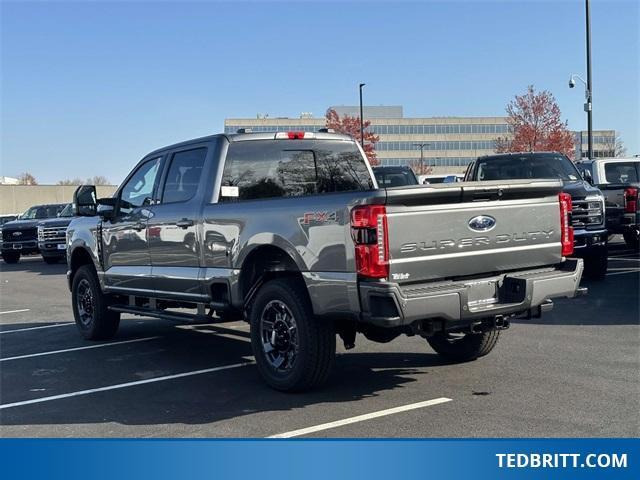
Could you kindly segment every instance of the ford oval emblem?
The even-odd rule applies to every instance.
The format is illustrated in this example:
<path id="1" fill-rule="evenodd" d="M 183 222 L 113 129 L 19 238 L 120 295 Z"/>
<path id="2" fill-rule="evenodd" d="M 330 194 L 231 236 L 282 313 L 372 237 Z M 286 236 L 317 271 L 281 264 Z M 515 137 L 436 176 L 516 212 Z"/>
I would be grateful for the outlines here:
<path id="1" fill-rule="evenodd" d="M 497 221 L 492 216 L 481 215 L 471 218 L 468 223 L 470 229 L 474 231 L 483 232 L 489 231 L 495 227 Z"/>
<path id="2" fill-rule="evenodd" d="M 15 231 L 17 232 L 13 232 L 13 236 L 21 236 L 22 234 L 22 232 L 20 231 Z"/>

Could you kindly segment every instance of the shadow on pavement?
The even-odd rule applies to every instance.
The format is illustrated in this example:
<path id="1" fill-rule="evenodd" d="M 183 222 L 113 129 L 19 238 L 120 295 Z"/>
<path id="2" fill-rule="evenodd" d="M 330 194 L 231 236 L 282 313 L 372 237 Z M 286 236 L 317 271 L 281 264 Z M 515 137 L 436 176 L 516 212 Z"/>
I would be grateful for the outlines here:
<path id="1" fill-rule="evenodd" d="M 0 410 L 0 425 L 56 425 L 104 423 L 113 422 L 126 425 L 205 424 L 261 412 L 284 412 L 303 409 L 317 404 L 351 402 L 364 398 L 374 397 L 417 381 L 414 376 L 428 374 L 423 368 L 448 365 L 439 356 L 431 352 L 425 341 L 423 353 L 348 353 L 338 355 L 333 373 L 327 385 L 316 391 L 299 394 L 287 394 L 272 390 L 263 383 L 255 365 L 68 398 Z M 3 404 L 46 396 L 135 381 L 143 370 L 171 368 L 170 374 L 244 362 L 252 358 L 250 345 L 247 340 L 248 332 L 213 325 L 201 327 L 197 330 L 173 329 L 151 351 L 139 350 L 116 359 L 108 348 L 74 352 L 73 368 L 62 368 L 56 375 L 56 384 L 45 394 L 31 394 L 33 364 L 2 365 L 2 391 L 15 393 L 1 400 Z M 49 368 L 68 365 L 54 355 L 48 359 Z M 158 330 L 151 328 L 144 333 L 154 335 Z M 208 436 L 216 436 L 216 430 L 211 430 Z M 228 334 L 225 338 L 213 332 Z M 6 366 L 16 370 L 8 373 Z"/>
<path id="2" fill-rule="evenodd" d="M 0 272 L 32 272 L 41 275 L 64 275 L 67 270 L 67 266 L 66 261 L 62 260 L 58 263 L 54 264 L 48 264 L 43 261 L 41 256 L 30 256 L 21 258 L 19 262 L 15 264 L 8 264 L 2 260 L 0 263 Z"/>

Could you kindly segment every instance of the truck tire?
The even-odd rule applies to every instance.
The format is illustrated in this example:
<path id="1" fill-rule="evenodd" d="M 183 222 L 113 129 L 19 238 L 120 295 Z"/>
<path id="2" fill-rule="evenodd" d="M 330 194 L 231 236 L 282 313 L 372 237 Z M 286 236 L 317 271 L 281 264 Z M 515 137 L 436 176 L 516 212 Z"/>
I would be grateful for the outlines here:
<path id="1" fill-rule="evenodd" d="M 250 310 L 251 343 L 259 372 L 270 387 L 282 391 L 302 391 L 311 389 L 324 383 L 328 378 L 335 358 L 336 338 L 332 323 L 320 320 L 314 316 L 307 293 L 298 279 L 285 278 L 270 280 L 258 291 Z"/>
<path id="2" fill-rule="evenodd" d="M 605 278 L 608 267 L 608 254 L 607 249 L 596 254 L 589 255 L 584 258 L 584 273 L 585 277 L 594 280 L 601 280 Z"/>
<path id="3" fill-rule="evenodd" d="M 440 355 L 450 360 L 461 362 L 471 361 L 486 355 L 493 350 L 499 340 L 500 331 L 496 330 L 493 330 L 481 333 L 453 334 L 444 332 L 440 332 L 426 339 L 429 345 Z"/>
<path id="4" fill-rule="evenodd" d="M 628 247 L 635 250 L 639 250 L 640 246 L 640 236 L 638 232 L 624 232 L 623 237 L 625 242 Z"/>
<path id="5" fill-rule="evenodd" d="M 19 252 L 4 252 L 1 254 L 4 261 L 8 264 L 15 264 L 19 262 L 20 256 L 21 256 Z"/>
<path id="6" fill-rule="evenodd" d="M 83 265 L 78 270 L 73 278 L 72 291 L 72 306 L 76 324 L 83 337 L 89 340 L 101 340 L 113 338 L 118 329 L 121 315 L 108 309 L 109 299 L 102 291 L 96 274 L 92 265 Z"/>
<path id="7" fill-rule="evenodd" d="M 49 256 L 44 256 L 42 257 L 45 263 L 50 264 L 58 264 L 61 259 L 61 257 Z"/>

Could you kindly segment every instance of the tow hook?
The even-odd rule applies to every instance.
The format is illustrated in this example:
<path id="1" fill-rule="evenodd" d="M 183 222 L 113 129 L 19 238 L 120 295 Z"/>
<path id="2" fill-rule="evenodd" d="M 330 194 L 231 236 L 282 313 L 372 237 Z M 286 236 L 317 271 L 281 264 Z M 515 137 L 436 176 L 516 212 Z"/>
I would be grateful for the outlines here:
<path id="1" fill-rule="evenodd" d="M 505 330 L 509 328 L 510 326 L 510 321 L 506 319 L 503 316 L 499 315 L 495 317 L 494 318 L 494 328 L 497 330 Z"/>
<path id="2" fill-rule="evenodd" d="M 470 333 L 474 334 L 478 334 L 483 333 L 482 322 L 480 321 L 475 322 L 471 323 L 470 328 Z"/>

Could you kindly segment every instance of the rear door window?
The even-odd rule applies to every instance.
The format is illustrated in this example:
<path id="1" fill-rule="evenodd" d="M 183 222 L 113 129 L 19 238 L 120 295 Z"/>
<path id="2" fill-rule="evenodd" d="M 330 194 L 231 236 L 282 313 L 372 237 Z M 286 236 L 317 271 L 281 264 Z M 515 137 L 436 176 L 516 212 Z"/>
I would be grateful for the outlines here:
<path id="1" fill-rule="evenodd" d="M 613 162 L 605 164 L 605 175 L 607 183 L 638 183 L 638 179 L 637 162 Z"/>
<path id="2" fill-rule="evenodd" d="M 162 203 L 169 203 L 184 202 L 193 198 L 197 190 L 202 174 L 205 159 L 207 152 L 207 148 L 199 148 L 190 150 L 178 152 L 173 154 L 166 179 L 162 196 Z"/>

